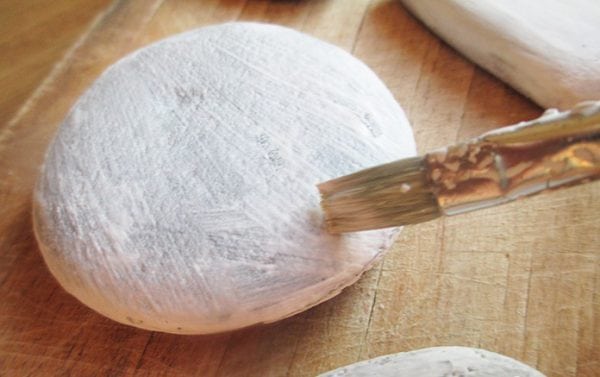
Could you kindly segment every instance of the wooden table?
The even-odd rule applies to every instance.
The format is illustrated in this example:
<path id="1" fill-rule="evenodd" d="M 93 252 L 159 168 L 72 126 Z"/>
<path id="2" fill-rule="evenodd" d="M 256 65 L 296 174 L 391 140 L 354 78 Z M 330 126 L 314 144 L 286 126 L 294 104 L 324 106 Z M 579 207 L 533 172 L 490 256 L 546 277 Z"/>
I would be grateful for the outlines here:
<path id="1" fill-rule="evenodd" d="M 50 7 L 47 0 L 0 0 L 0 7 L 0 76 L 0 86 L 2 93 L 0 97 L 0 129 L 9 121 L 50 71 L 55 62 L 60 59 L 102 9 L 108 6 L 111 0 L 53 0 Z"/>
<path id="2" fill-rule="evenodd" d="M 30 195 L 44 150 L 57 126 L 77 97 L 109 65 L 132 50 L 166 36 L 203 25 L 236 20 L 271 22 L 293 27 L 347 49 L 367 63 L 385 81 L 409 116 L 421 152 L 507 124 L 538 116 L 542 110 L 466 60 L 434 36 L 406 12 L 396 0 L 253 1 L 249 0 L 136 0 L 115 2 L 82 37 L 10 123 L 0 131 L 0 376 L 95 375 L 126 376 L 307 376 L 379 355 L 439 345 L 459 345 L 485 348 L 524 361 L 551 376 L 600 376 L 600 185 L 592 184 L 477 213 L 406 227 L 388 256 L 338 297 L 296 316 L 274 324 L 210 336 L 179 336 L 145 331 L 117 324 L 89 310 L 61 289 L 44 266 L 31 231 Z"/>

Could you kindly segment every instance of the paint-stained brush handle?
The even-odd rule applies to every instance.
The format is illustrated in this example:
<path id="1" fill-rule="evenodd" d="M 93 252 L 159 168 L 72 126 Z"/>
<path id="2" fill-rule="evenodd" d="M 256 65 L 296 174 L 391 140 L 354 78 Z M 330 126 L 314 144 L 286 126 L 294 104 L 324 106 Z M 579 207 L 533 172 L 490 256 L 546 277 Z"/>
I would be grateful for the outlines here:
<path id="1" fill-rule="evenodd" d="M 543 191 L 582 183 L 600 178 L 600 102 L 589 101 L 578 105 L 570 111 L 560 112 L 553 110 L 548 111 L 540 118 L 513 126 L 502 128 L 483 135 L 476 139 L 427 154 L 424 159 L 428 178 L 441 210 L 446 215 L 453 215 L 481 208 L 493 206 L 525 196 L 536 194 Z"/>
<path id="2" fill-rule="evenodd" d="M 326 227 L 331 233 L 341 233 L 420 223 L 445 215 L 453 215 L 493 206 L 549 190 L 582 183 L 600 178 L 600 102 L 585 102 L 566 112 L 548 111 L 538 119 L 499 129 L 466 142 L 447 147 L 423 156 L 396 161 L 363 170 L 319 184 Z"/>

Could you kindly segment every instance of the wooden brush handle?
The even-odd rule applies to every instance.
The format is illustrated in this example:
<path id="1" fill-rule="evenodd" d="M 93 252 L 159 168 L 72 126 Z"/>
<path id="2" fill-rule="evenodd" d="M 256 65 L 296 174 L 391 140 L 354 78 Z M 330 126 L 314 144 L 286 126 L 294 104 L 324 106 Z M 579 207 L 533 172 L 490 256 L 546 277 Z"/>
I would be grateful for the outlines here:
<path id="1" fill-rule="evenodd" d="M 499 129 L 467 142 L 452 146 L 425 156 L 428 177 L 433 187 L 440 207 L 447 216 L 499 204 L 552 189 L 579 184 L 600 178 L 600 102 L 585 102 L 566 112 L 548 111 L 538 119 Z"/>

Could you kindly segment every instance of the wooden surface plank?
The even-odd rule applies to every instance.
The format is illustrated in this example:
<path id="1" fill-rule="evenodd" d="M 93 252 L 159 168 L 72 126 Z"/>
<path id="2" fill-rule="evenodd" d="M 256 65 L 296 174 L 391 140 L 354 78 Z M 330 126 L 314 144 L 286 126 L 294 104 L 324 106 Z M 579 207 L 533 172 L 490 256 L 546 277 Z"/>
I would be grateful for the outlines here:
<path id="1" fill-rule="evenodd" d="M 117 324 L 85 308 L 56 284 L 44 265 L 32 236 L 30 221 L 30 195 L 45 146 L 71 104 L 107 66 L 135 48 L 169 35 L 203 25 L 236 20 L 271 22 L 296 28 L 342 47 L 365 61 L 388 85 L 409 116 L 421 152 L 507 124 L 537 116 L 542 110 L 460 56 L 412 18 L 395 0 L 246 1 L 242 0 L 142 0 L 116 2 L 57 66 L 7 129 L 0 131 L 0 296 L 0 375 L 35 375 L 188 376 L 309 376 L 353 362 L 385 354 L 438 345 L 479 346 L 524 361 L 551 376 L 600 376 L 600 234 L 597 223 L 600 194 L 598 183 L 492 209 L 406 228 L 386 258 L 339 296 L 301 314 L 274 324 L 209 336 L 180 336 L 149 332 Z"/>
<path id="2" fill-rule="evenodd" d="M 110 4 L 111 0 L 88 0 L 84 2 L 72 0 L 57 0 L 52 2 L 52 6 L 48 6 L 48 2 L 43 0 L 2 0 L 0 4 L 0 52 L 0 85 L 3 94 L 0 98 L 0 129 L 3 127 L 46 76 L 54 64 L 89 26 L 96 16 Z"/>

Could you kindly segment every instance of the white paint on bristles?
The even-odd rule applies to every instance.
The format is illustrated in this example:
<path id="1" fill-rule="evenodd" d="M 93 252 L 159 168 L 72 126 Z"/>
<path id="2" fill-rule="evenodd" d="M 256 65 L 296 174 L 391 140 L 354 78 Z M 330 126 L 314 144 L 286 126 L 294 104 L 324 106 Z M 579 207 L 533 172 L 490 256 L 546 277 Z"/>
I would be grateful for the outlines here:
<path id="1" fill-rule="evenodd" d="M 142 328 L 175 333 L 211 333 L 279 320 L 304 310 L 335 295 L 359 277 L 389 246 L 396 230 L 373 231 L 339 236 L 328 235 L 322 228 L 317 183 L 363 168 L 416 154 L 414 140 L 404 113 L 381 81 L 364 64 L 341 49 L 290 29 L 263 24 L 233 23 L 199 29 L 167 39 L 137 51 L 109 68 L 76 103 L 50 146 L 34 195 L 34 228 L 46 263 L 62 286 L 89 307 L 114 320 Z"/>

